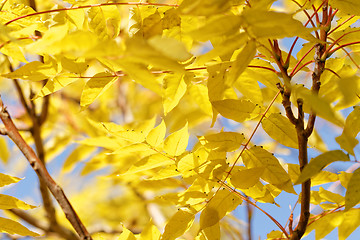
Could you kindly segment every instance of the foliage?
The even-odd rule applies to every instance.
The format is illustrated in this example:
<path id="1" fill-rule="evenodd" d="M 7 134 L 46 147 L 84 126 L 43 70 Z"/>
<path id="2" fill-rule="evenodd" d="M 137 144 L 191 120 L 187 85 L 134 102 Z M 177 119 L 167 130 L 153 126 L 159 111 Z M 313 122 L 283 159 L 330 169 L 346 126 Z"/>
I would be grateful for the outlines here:
<path id="1" fill-rule="evenodd" d="M 234 215 L 234 210 L 241 206 L 248 211 L 248 232 L 251 232 L 251 211 L 256 208 L 270 218 L 279 228 L 267 235 L 268 239 L 299 239 L 315 229 L 316 239 L 322 239 L 338 226 L 338 239 L 345 239 L 359 227 L 360 171 L 356 162 L 360 116 L 359 55 L 359 3 L 355 0 L 198 0 L 140 1 L 136 2 L 83 0 L 45 1 L 5 0 L 0 3 L 0 70 L 2 135 L 8 135 L 18 147 L 0 137 L 0 156 L 6 170 L 22 164 L 24 159 L 16 160 L 19 149 L 39 176 L 42 207 L 36 208 L 10 196 L 0 194 L 0 209 L 10 209 L 19 219 L 0 218 L 0 232 L 35 237 L 37 232 L 49 239 L 174 239 L 242 239 L 246 237 L 245 228 Z M 275 204 L 289 215 L 288 223 L 281 223 L 257 203 Z M 321 125 L 331 126 L 336 135 L 337 146 L 322 138 Z M 298 200 L 281 207 L 276 201 L 279 194 L 286 192 L 298 196 Z M 44 167 L 64 157 L 68 156 L 53 179 Z M 326 167 L 334 162 L 351 162 L 346 172 L 332 172 Z M 20 179 L 0 174 L 0 187 Z M 287 206 L 301 204 L 300 216 L 297 220 Z M 47 188 L 62 207 L 56 208 Z M 321 211 L 309 211 L 310 204 L 316 205 Z M 308 149 L 316 156 L 308 162 Z M 286 156 L 284 149 L 290 148 L 293 154 Z M 21 221 L 36 232 L 31 231 L 20 225 Z M 30 146 L 34 147 L 37 155 L 31 153 Z M 62 210 L 72 226 L 67 223 Z"/>

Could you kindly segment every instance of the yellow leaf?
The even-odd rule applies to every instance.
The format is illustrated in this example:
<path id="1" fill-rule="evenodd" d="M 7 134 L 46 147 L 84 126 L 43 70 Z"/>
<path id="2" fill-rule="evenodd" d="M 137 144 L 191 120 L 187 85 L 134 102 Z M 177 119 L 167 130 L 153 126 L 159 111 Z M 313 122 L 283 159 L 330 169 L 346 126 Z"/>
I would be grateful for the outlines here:
<path id="1" fill-rule="evenodd" d="M 299 184 L 303 182 L 304 182 L 317 174 L 325 167 L 329 164 L 335 161 L 349 161 L 349 157 L 341 151 L 339 150 L 335 150 L 333 151 L 329 151 L 318 156 L 312 159 L 305 167 L 301 173 L 301 174 L 295 184 Z"/>
<path id="2" fill-rule="evenodd" d="M 200 141 L 206 148 L 222 152 L 229 152 L 237 150 L 241 145 L 244 140 L 245 139 L 243 134 L 238 133 L 234 132 L 220 132 L 220 133 L 208 135 L 205 136 L 200 138 Z"/>
<path id="3" fill-rule="evenodd" d="M 157 35 L 161 35 L 163 30 L 162 25 L 161 16 L 160 14 L 156 9 L 155 13 L 152 14 L 148 16 L 143 19 L 143 37 L 146 39 L 148 39 L 152 37 Z"/>
<path id="4" fill-rule="evenodd" d="M 150 131 L 146 138 L 146 142 L 150 144 L 151 146 L 156 147 L 160 145 L 163 141 L 165 137 L 166 131 L 166 126 L 164 120 L 162 120 L 160 124 L 155 128 Z"/>
<path id="5" fill-rule="evenodd" d="M 120 236 L 117 240 L 136 240 L 136 238 L 134 234 L 129 230 L 123 226 L 123 230 Z"/>
<path id="6" fill-rule="evenodd" d="M 27 46 L 27 49 L 31 52 L 39 54 L 44 54 L 50 51 L 54 54 L 58 52 L 59 52 L 57 45 L 55 48 L 54 44 L 58 43 L 60 41 L 65 38 L 65 36 L 68 34 L 69 26 L 65 24 L 63 25 L 59 25 L 53 26 L 44 33 L 41 39 Z M 80 41 L 82 40 L 78 39 L 76 39 Z"/>
<path id="7" fill-rule="evenodd" d="M 37 206 L 33 206 L 26 203 L 14 197 L 6 195 L 0 194 L 0 209 L 11 209 L 13 208 L 26 210 L 35 208 Z"/>
<path id="8" fill-rule="evenodd" d="M 315 38 L 310 34 L 311 30 L 303 26 L 303 25 L 300 21 L 293 19 L 292 15 L 285 13 L 256 9 L 252 8 L 248 8 L 241 16 L 243 18 L 244 24 L 243 24 L 251 35 L 258 38 L 281 38 L 299 36 L 305 39 L 310 40 L 315 40 Z"/>
<path id="9" fill-rule="evenodd" d="M 210 102 L 209 103 L 208 89 L 205 85 L 201 84 L 189 84 L 188 89 L 188 93 L 189 93 L 191 98 L 196 102 L 201 110 L 202 111 L 206 114 L 210 115 L 211 117 L 212 107 L 212 106 Z"/>
<path id="10" fill-rule="evenodd" d="M 179 237 L 187 231 L 191 226 L 192 225 L 195 218 L 195 214 L 190 211 L 186 209 L 182 210 L 183 209 L 179 209 L 176 214 L 171 217 L 167 224 L 166 224 L 164 233 L 161 238 L 161 240 L 174 240 Z"/>
<path id="11" fill-rule="evenodd" d="M 152 47 L 147 43 L 141 40 L 132 39 L 126 42 L 127 47 L 126 56 L 127 61 L 138 62 L 147 65 L 151 65 L 156 68 L 172 70 L 180 73 L 184 73 L 184 67 L 175 60 L 171 59 Z M 141 51 L 138 50 L 141 49 Z"/>
<path id="12" fill-rule="evenodd" d="M 181 99 L 184 95 L 187 89 L 187 84 L 186 84 L 184 79 L 185 75 L 176 74 L 172 75 L 168 74 L 170 75 L 165 76 L 164 80 L 163 81 L 163 99 L 164 115 L 167 115 L 170 111 L 176 107 Z"/>
<path id="13" fill-rule="evenodd" d="M 70 73 L 65 73 L 67 74 L 62 74 L 48 80 L 45 85 L 40 91 L 34 98 L 34 100 L 38 98 L 46 96 L 62 89 L 63 88 L 76 81 L 79 79 L 77 75 Z"/>
<path id="14" fill-rule="evenodd" d="M 136 83 L 140 84 L 144 87 L 160 95 L 161 95 L 161 86 L 159 82 L 156 79 L 153 74 L 152 75 L 146 66 L 147 65 L 137 63 L 133 63 L 128 61 L 119 61 L 118 63 L 125 72 L 129 74 L 129 75 Z"/>
<path id="15" fill-rule="evenodd" d="M 345 124 L 343 131 L 341 135 L 335 138 L 337 143 L 341 146 L 340 147 L 349 153 L 353 155 L 354 155 L 354 150 L 353 152 L 354 147 L 360 142 L 356 139 L 357 134 L 360 132 L 360 108 L 359 106 L 355 106 L 353 111 L 350 113 L 346 119 Z"/>
<path id="16" fill-rule="evenodd" d="M 201 233 L 204 238 L 204 239 L 209 240 L 219 240 L 221 236 L 220 230 L 220 226 L 219 222 L 211 226 L 204 229 L 202 229 Z"/>
<path id="17" fill-rule="evenodd" d="M 131 166 L 127 171 L 120 175 L 118 176 L 122 176 L 141 172 L 151 169 L 163 166 L 167 166 L 173 164 L 174 164 L 174 160 L 172 160 L 165 156 L 161 154 L 153 154 L 138 161 Z"/>
<path id="18" fill-rule="evenodd" d="M 178 10 L 174 8 L 170 8 L 170 9 L 164 12 L 164 16 L 162 20 L 162 26 L 164 30 L 167 29 L 171 29 L 175 27 L 180 27 L 181 23 L 181 18 L 180 18 Z"/>
<path id="19" fill-rule="evenodd" d="M 167 57 L 176 61 L 180 61 L 183 62 L 187 60 L 192 57 L 192 53 L 191 55 L 186 49 L 183 43 L 175 39 L 171 38 L 167 38 L 159 36 L 155 36 L 148 40 L 149 45 L 166 56 Z"/>
<path id="20" fill-rule="evenodd" d="M 98 73 L 94 75 L 91 79 L 87 81 L 85 85 L 81 96 L 80 105 L 83 107 L 88 107 L 94 100 L 105 92 L 118 78 L 110 75 L 109 73 L 101 72 L 103 73 Z"/>
<path id="21" fill-rule="evenodd" d="M 186 125 L 181 129 L 173 133 L 165 139 L 164 146 L 164 151 L 168 154 L 172 156 L 178 156 L 182 154 L 185 151 L 188 144 L 189 135 L 188 130 L 188 124 L 186 121 Z"/>
<path id="22" fill-rule="evenodd" d="M 241 74 L 247 67 L 256 54 L 256 42 L 254 41 L 249 41 L 244 47 L 240 53 L 237 56 L 235 61 L 231 66 L 228 77 L 225 81 L 225 83 L 227 86 L 231 87 Z"/>
<path id="23" fill-rule="evenodd" d="M 103 8 L 97 7 L 93 7 L 88 10 L 88 14 L 89 26 L 90 30 L 96 34 L 100 40 L 105 40 L 109 38 L 107 34 L 107 30 L 106 26 L 105 19 L 102 9 Z"/>
<path id="24" fill-rule="evenodd" d="M 344 125 L 343 120 L 334 110 L 331 106 L 329 102 L 317 95 L 316 96 L 313 92 L 302 86 L 298 85 L 293 87 L 292 95 L 294 100 L 300 98 L 303 99 L 305 111 L 310 111 L 310 107 L 314 112 L 316 112 L 318 116 L 339 126 L 343 126 Z"/>
<path id="25" fill-rule="evenodd" d="M 200 228 L 201 230 L 212 226 L 216 224 L 228 213 L 232 211 L 240 204 L 241 204 L 242 200 L 232 192 L 228 192 L 230 191 L 224 189 L 217 192 L 215 195 L 205 207 L 200 216 Z"/>
<path id="26" fill-rule="evenodd" d="M 0 137 L 0 159 L 4 162 L 2 163 L 7 163 L 9 158 L 10 154 L 7 144 L 6 140 L 2 137 Z M 1 188 L 1 183 L 0 186 Z"/>
<path id="27" fill-rule="evenodd" d="M 241 169 L 237 171 L 232 171 L 230 181 L 233 186 L 239 189 L 245 189 L 249 188 L 253 186 L 261 180 L 259 179 L 262 175 L 264 171 L 264 167 L 254 167 L 256 168 L 245 169 L 247 168 Z"/>
<path id="28" fill-rule="evenodd" d="M 243 122 L 254 118 L 258 116 L 260 112 L 260 106 L 257 106 L 253 103 L 249 101 L 244 100 L 226 99 L 225 100 L 215 101 L 212 102 L 213 107 L 224 117 L 238 122 Z"/>
<path id="29" fill-rule="evenodd" d="M 27 228 L 23 226 L 19 223 L 12 220 L 0 217 L 0 232 L 2 232 L 10 234 L 18 234 L 22 236 L 30 236 L 35 237 L 40 236 L 40 235 L 27 229 Z"/>
<path id="30" fill-rule="evenodd" d="M 114 38 L 118 36 L 120 32 L 121 24 L 121 16 L 118 8 L 116 7 L 118 6 L 105 6 L 101 8 L 103 12 L 104 17 L 106 22 L 107 29 L 107 33 L 109 37 Z"/>
<path id="31" fill-rule="evenodd" d="M 347 14 L 360 16 L 360 2 L 356 0 L 329 0 L 329 4 L 334 8 L 339 10 L 343 13 Z"/>
<path id="32" fill-rule="evenodd" d="M 262 126 L 265 132 L 272 138 L 281 144 L 288 147 L 294 148 L 298 149 L 298 142 L 296 130 L 293 124 L 291 124 L 289 120 L 285 117 L 280 114 L 274 113 L 272 113 L 269 117 L 265 118 L 262 122 Z"/>
<path id="33" fill-rule="evenodd" d="M 223 63 L 211 66 L 206 67 L 209 74 L 209 76 L 207 84 L 209 100 L 212 101 L 222 100 L 224 95 L 225 89 L 226 91 L 227 86 L 225 86 L 224 81 L 227 75 L 226 73 L 228 66 L 229 65 L 223 64 L 221 64 Z"/>
<path id="34" fill-rule="evenodd" d="M 204 41 L 210 40 L 215 37 L 234 34 L 238 32 L 240 27 L 241 21 L 240 17 L 239 16 L 231 15 L 217 15 L 217 16 L 210 18 L 206 24 L 198 29 L 195 30 L 189 33 L 190 36 L 197 40 Z"/>
<path id="35" fill-rule="evenodd" d="M 4 77 L 16 79 L 16 78 L 20 78 L 25 80 L 38 81 L 44 80 L 52 76 L 56 75 L 57 71 L 54 65 L 50 64 L 45 64 L 41 62 L 37 61 L 33 61 L 33 62 L 28 63 L 12 72 L 7 74 L 3 74 L 2 76 Z"/>
<path id="36" fill-rule="evenodd" d="M 80 145 L 81 144 L 89 146 L 103 147 L 103 148 L 111 150 L 115 150 L 122 146 L 116 141 L 116 139 L 105 136 L 100 136 L 98 137 L 89 138 L 79 141 Z"/>
<path id="37" fill-rule="evenodd" d="M 347 186 L 347 190 L 345 196 L 345 211 L 347 211 L 359 203 L 360 199 L 360 184 L 359 186 L 360 178 L 360 168 L 359 168 L 355 170 L 352 175 Z"/>
<path id="38" fill-rule="evenodd" d="M 79 60 L 67 58 L 65 57 L 61 57 L 61 64 L 63 68 L 64 69 L 72 73 L 80 74 L 84 72 L 88 67 L 89 65 L 85 62 Z"/>
<path id="39" fill-rule="evenodd" d="M 180 11 L 184 14 L 194 15 L 205 16 L 211 16 L 217 14 L 222 13 L 226 11 L 231 8 L 230 1 L 226 0 L 183 0 L 179 7 L 179 11 Z"/>
<path id="40" fill-rule="evenodd" d="M 264 172 L 261 177 L 262 179 L 278 188 L 286 191 L 290 193 L 295 193 L 292 185 L 291 180 L 288 174 L 280 164 L 277 158 L 273 155 L 261 147 L 255 146 L 245 151 L 242 156 L 243 161 L 247 168 L 261 167 L 265 168 Z"/>
<path id="41" fill-rule="evenodd" d="M 4 174 L 0 173 L 0 187 L 14 183 L 15 183 L 21 180 L 20 178 L 14 177 Z"/>
<path id="42" fill-rule="evenodd" d="M 249 69 L 246 69 L 240 76 L 234 84 L 235 87 L 243 94 L 245 98 L 249 99 L 252 102 L 261 105 L 263 104 L 263 101 L 262 90 L 259 85 L 258 80 L 258 76 L 251 73 L 255 72 L 253 71 L 246 71 Z"/>
<path id="43" fill-rule="evenodd" d="M 74 165 L 75 163 L 83 161 L 85 159 L 90 156 L 90 155 L 95 149 L 96 148 L 85 145 L 80 145 L 75 148 L 66 159 L 63 166 L 63 171 L 66 172 L 70 171 Z"/>
<path id="44" fill-rule="evenodd" d="M 159 240 L 161 235 L 161 234 L 157 227 L 153 224 L 152 220 L 150 220 L 148 224 L 145 227 L 141 233 L 139 237 L 139 240 Z"/>
<path id="45" fill-rule="evenodd" d="M 338 232 L 339 240 L 344 240 L 348 238 L 352 232 L 356 230 L 359 226 L 360 222 L 360 209 L 352 209 L 348 211 L 343 213 L 343 220 L 341 224 L 340 224 L 338 228 Z"/>

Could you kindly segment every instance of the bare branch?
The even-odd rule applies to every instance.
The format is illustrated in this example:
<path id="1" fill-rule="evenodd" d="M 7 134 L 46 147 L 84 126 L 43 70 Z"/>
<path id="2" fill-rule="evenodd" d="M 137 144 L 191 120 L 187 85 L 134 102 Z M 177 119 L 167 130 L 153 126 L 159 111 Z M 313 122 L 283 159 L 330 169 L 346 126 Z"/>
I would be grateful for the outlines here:
<path id="1" fill-rule="evenodd" d="M 56 183 L 50 175 L 42 162 L 35 153 L 32 149 L 24 140 L 16 128 L 8 112 L 4 106 L 2 101 L 0 97 L 0 117 L 6 128 L 7 134 L 18 147 L 22 152 L 30 164 L 37 174 L 46 184 L 48 188 L 51 192 L 61 207 L 67 218 L 74 228 L 77 233 L 81 239 L 87 240 L 92 239 L 86 228 L 85 228 L 77 214 L 69 201 L 61 187 Z"/>

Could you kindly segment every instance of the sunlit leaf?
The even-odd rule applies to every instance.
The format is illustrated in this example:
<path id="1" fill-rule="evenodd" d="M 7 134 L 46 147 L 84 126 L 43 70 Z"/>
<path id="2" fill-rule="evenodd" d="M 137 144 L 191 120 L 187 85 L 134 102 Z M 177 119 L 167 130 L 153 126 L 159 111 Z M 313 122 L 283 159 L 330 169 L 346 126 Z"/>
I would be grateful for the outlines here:
<path id="1" fill-rule="evenodd" d="M 325 167 L 329 164 L 335 161 L 349 161 L 349 157 L 346 154 L 339 150 L 335 150 L 333 151 L 329 151 L 318 156 L 314 158 L 306 165 L 298 179 L 295 184 L 299 184 L 309 179 L 317 174 Z"/>
<path id="2" fill-rule="evenodd" d="M 231 119 L 238 122 L 243 122 L 250 119 L 257 117 L 260 111 L 260 107 L 253 103 L 249 101 L 244 100 L 226 99 L 225 100 L 217 101 L 213 101 L 212 104 L 215 109 L 224 117 Z"/>
<path id="3" fill-rule="evenodd" d="M 274 113 L 273 113 L 268 117 L 263 119 L 262 122 L 262 126 L 265 132 L 272 138 L 278 142 L 286 146 L 294 148 L 298 148 L 298 143 L 296 130 L 294 125 L 290 123 L 290 121 L 285 117 L 280 114 Z"/>
<path id="4" fill-rule="evenodd" d="M 188 130 L 188 123 L 186 123 L 186 125 L 181 129 L 173 133 L 165 139 L 164 144 L 164 151 L 168 153 L 169 155 L 174 156 L 178 156 L 180 155 L 185 151 L 188 144 L 189 135 Z"/>
<path id="5" fill-rule="evenodd" d="M 275 156 L 259 146 L 255 146 L 245 151 L 242 156 L 243 161 L 247 168 L 261 167 L 265 168 L 264 172 L 261 177 L 265 181 L 270 183 L 280 189 L 282 189 L 290 193 L 295 193 L 292 185 L 291 180 L 288 174 L 280 164 L 278 160 Z"/>
<path id="6" fill-rule="evenodd" d="M 0 173 L 0 187 L 14 183 L 15 183 L 21 180 L 20 178 L 14 177 L 4 174 Z"/>
<path id="7" fill-rule="evenodd" d="M 35 237 L 40 236 L 40 235 L 27 229 L 27 228 L 23 226 L 19 223 L 12 220 L 0 217 L 0 232 L 11 234 L 18 234 L 22 236 L 30 236 Z"/>
<path id="8" fill-rule="evenodd" d="M 355 170 L 352 175 L 347 186 L 347 189 L 345 197 L 345 209 L 346 211 L 350 209 L 359 203 L 360 199 L 360 187 L 359 183 L 360 179 L 360 168 L 359 168 Z"/>
<path id="9" fill-rule="evenodd" d="M 237 172 L 235 169 L 232 171 L 230 181 L 233 186 L 240 189 L 244 189 L 249 188 L 253 186 L 258 182 L 264 171 L 264 167 L 254 167 L 256 168 L 245 169 L 247 168 L 241 169 L 240 168 Z"/>
<path id="10" fill-rule="evenodd" d="M 333 8 L 338 9 L 342 12 L 346 14 L 356 15 L 359 16 L 360 14 L 360 2 L 356 0 L 345 0 L 347 1 L 341 0 L 329 0 L 329 3 Z"/>
<path id="11" fill-rule="evenodd" d="M 26 203 L 14 197 L 6 195 L 0 194 L 0 209 L 11 209 L 13 208 L 26 210 L 35 208 L 37 206 L 33 206 Z"/>
<path id="12" fill-rule="evenodd" d="M 190 211 L 186 209 L 179 209 L 170 219 L 167 224 L 166 224 L 164 233 L 161 238 L 161 240 L 173 240 L 180 236 L 190 228 L 195 218 L 195 214 Z"/>
<path id="13" fill-rule="evenodd" d="M 90 105 L 93 101 L 107 90 L 117 79 L 117 77 L 112 76 L 108 73 L 102 72 L 104 73 L 98 73 L 94 75 L 91 79 L 87 81 L 84 87 L 81 97 L 80 104 L 82 107 L 86 107 Z"/>
<path id="14" fill-rule="evenodd" d="M 39 81 L 44 80 L 50 77 L 55 75 L 57 72 L 55 68 L 50 64 L 45 64 L 38 61 L 34 61 L 26 64 L 13 72 L 6 74 L 1 75 L 4 77 L 11 78 L 15 78 L 13 79 L 20 78 L 26 80 Z"/>
<path id="15" fill-rule="evenodd" d="M 0 159 L 5 163 L 7 163 L 10 156 L 10 151 L 8 150 L 8 146 L 6 141 L 5 138 L 1 137 L 0 138 Z M 0 185 L 1 188 L 1 183 Z M 0 181 L 1 182 L 1 179 Z"/>
<path id="16" fill-rule="evenodd" d="M 152 129 L 146 137 L 146 140 L 151 146 L 156 147 L 162 143 L 165 137 L 166 131 L 166 126 L 164 120 L 161 121 L 161 122 L 156 128 Z"/>
<path id="17" fill-rule="evenodd" d="M 184 78 L 184 75 L 180 75 L 178 74 L 176 75 L 168 75 L 164 78 L 163 83 L 163 99 L 164 113 L 165 115 L 169 113 L 174 107 L 176 107 L 180 100 L 184 95 L 186 91 L 187 87 L 187 83 L 186 85 Z"/>
<path id="18" fill-rule="evenodd" d="M 152 221 L 150 221 L 146 226 L 139 236 L 139 240 L 159 240 L 161 234 L 157 227 L 156 227 Z"/>
<path id="19" fill-rule="evenodd" d="M 241 145 L 244 140 L 245 139 L 243 134 L 238 133 L 234 132 L 222 132 L 215 134 L 207 135 L 203 137 L 199 138 L 201 143 L 207 148 L 217 151 L 224 152 L 229 152 L 237 150 Z"/>
<path id="20" fill-rule="evenodd" d="M 353 111 L 350 113 L 346 119 L 345 124 L 343 131 L 341 135 L 335 138 L 340 147 L 349 153 L 353 155 L 354 155 L 354 150 L 353 152 L 354 147 L 360 142 L 356 139 L 357 134 L 360 132 L 360 108 L 359 106 L 355 106 Z"/>
<path id="21" fill-rule="evenodd" d="M 256 42 L 254 41 L 249 41 L 244 47 L 243 49 L 238 55 L 234 63 L 233 63 L 229 72 L 228 78 L 226 79 L 225 84 L 228 86 L 232 86 L 234 83 L 245 69 L 246 69 L 248 65 L 254 57 L 256 53 Z"/>
<path id="22" fill-rule="evenodd" d="M 119 240 L 136 240 L 136 238 L 134 234 L 129 230 L 125 227 L 123 225 L 123 230 L 119 238 L 116 239 Z"/>
<path id="23" fill-rule="evenodd" d="M 235 194 L 224 189 L 217 192 L 215 195 L 206 206 L 202 212 L 200 216 L 200 229 L 205 229 L 212 226 L 216 224 L 228 213 L 232 211 L 242 202 L 241 198 L 240 198 Z"/>
<path id="24" fill-rule="evenodd" d="M 191 15 L 210 16 L 218 13 L 222 13 L 230 8 L 230 2 L 226 0 L 184 0 L 179 7 L 179 11 L 183 12 L 182 13 Z"/>

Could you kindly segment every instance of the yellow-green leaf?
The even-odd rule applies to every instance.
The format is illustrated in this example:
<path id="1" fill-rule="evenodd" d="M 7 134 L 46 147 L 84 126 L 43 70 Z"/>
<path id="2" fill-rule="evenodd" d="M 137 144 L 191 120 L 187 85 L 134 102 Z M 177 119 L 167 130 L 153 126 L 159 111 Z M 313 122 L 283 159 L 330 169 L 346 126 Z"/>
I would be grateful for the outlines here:
<path id="1" fill-rule="evenodd" d="M 160 124 L 155 128 L 150 131 L 146 138 L 146 142 L 150 144 L 151 146 L 156 147 L 160 145 L 163 141 L 165 137 L 166 131 L 166 126 L 164 120 L 162 120 Z"/>
<path id="2" fill-rule="evenodd" d="M 241 74 L 247 67 L 248 65 L 254 57 L 256 53 L 256 42 L 252 40 L 246 44 L 242 50 L 237 56 L 235 62 L 233 63 L 229 72 L 228 78 L 224 81 L 226 85 L 231 87 Z"/>
<path id="3" fill-rule="evenodd" d="M 80 104 L 82 107 L 86 107 L 90 105 L 93 101 L 107 90 L 117 79 L 117 77 L 112 76 L 108 73 L 102 72 L 103 73 L 98 73 L 94 75 L 91 79 L 87 81 L 84 87 L 81 97 Z"/>
<path id="4" fill-rule="evenodd" d="M 309 179 L 317 174 L 325 167 L 329 164 L 335 161 L 349 161 L 349 157 L 346 154 L 339 150 L 335 150 L 333 151 L 329 151 L 318 156 L 314 158 L 306 165 L 295 184 L 299 184 Z"/>
<path id="5" fill-rule="evenodd" d="M 347 186 L 347 190 L 345 196 L 345 211 L 349 210 L 350 209 L 359 203 L 360 199 L 360 183 L 359 185 L 360 179 L 360 168 L 359 168 L 355 170 L 352 175 Z"/>
<path id="6" fill-rule="evenodd" d="M 343 131 L 341 135 L 335 138 L 340 147 L 349 153 L 353 155 L 354 155 L 354 150 L 353 152 L 354 147 L 358 144 L 359 141 L 355 138 L 360 131 L 360 108 L 359 106 L 355 106 L 353 111 L 350 113 L 346 119 L 345 124 Z"/>
<path id="7" fill-rule="evenodd" d="M 296 130 L 293 124 L 291 124 L 289 120 L 285 117 L 280 114 L 274 113 L 272 113 L 269 117 L 265 118 L 262 122 L 262 126 L 265 132 L 272 138 L 285 146 L 294 148 L 298 148 L 298 142 Z"/>
<path id="8" fill-rule="evenodd" d="M 257 117 L 260 111 L 260 107 L 249 101 L 245 100 L 225 99 L 226 100 L 214 101 L 212 103 L 213 107 L 224 117 L 239 122 L 243 122 L 250 119 Z"/>
<path id="9" fill-rule="evenodd" d="M 216 224 L 228 213 L 232 211 L 242 202 L 241 198 L 240 198 L 232 192 L 227 191 L 229 190 L 224 189 L 219 191 L 215 194 L 215 195 L 205 207 L 200 216 L 200 228 L 201 230 L 212 226 Z"/>
<path id="10" fill-rule="evenodd" d="M 292 185 L 291 180 L 288 174 L 280 164 L 278 159 L 272 154 L 261 147 L 255 146 L 245 151 L 242 156 L 243 161 L 247 168 L 261 167 L 265 168 L 261 178 L 267 182 L 275 186 L 280 189 L 284 190 L 290 193 L 295 193 Z"/>
<path id="11" fill-rule="evenodd" d="M 176 107 L 181 99 L 184 95 L 186 91 L 187 87 L 187 84 L 185 83 L 184 76 L 186 75 L 175 74 L 173 75 L 168 75 L 164 78 L 163 83 L 163 99 L 164 115 L 167 115 L 172 109 Z"/>
<path id="12" fill-rule="evenodd" d="M 37 206 L 33 206 L 26 203 L 14 197 L 6 195 L 0 194 L 0 209 L 11 209 L 13 208 L 26 210 L 35 208 Z"/>
<path id="13" fill-rule="evenodd" d="M 215 134 L 207 135 L 203 137 L 199 138 L 201 143 L 207 148 L 217 151 L 224 152 L 229 152 L 237 150 L 241 145 L 244 140 L 245 139 L 243 134 L 238 133 L 234 132 L 222 132 Z"/>
<path id="14" fill-rule="evenodd" d="M 40 235 L 27 229 L 27 228 L 23 226 L 19 223 L 12 220 L 0 217 L 0 232 L 2 232 L 10 234 L 18 234 L 22 236 L 28 236 L 35 237 L 40 236 Z"/>
<path id="15" fill-rule="evenodd" d="M 164 233 L 162 237 L 161 236 L 161 240 L 173 240 L 179 237 L 189 229 L 193 223 L 193 222 L 195 218 L 195 214 L 190 211 L 186 209 L 182 210 L 183 209 L 180 209 L 171 217 L 167 224 L 166 224 Z"/>
<path id="16" fill-rule="evenodd" d="M 4 174 L 0 173 L 0 187 L 14 183 L 15 183 L 21 180 L 20 178 L 14 177 Z"/>
<path id="17" fill-rule="evenodd" d="M 188 130 L 188 123 L 186 123 L 186 125 L 181 129 L 173 133 L 165 139 L 164 146 L 164 151 L 168 154 L 172 156 L 178 156 L 182 154 L 185 151 L 188 144 L 189 135 Z"/>
<path id="18" fill-rule="evenodd" d="M 232 171 L 230 181 L 233 186 L 239 189 L 245 189 L 249 188 L 253 186 L 260 181 L 259 180 L 259 179 L 262 175 L 264 171 L 264 167 L 254 167 L 256 168 L 245 169 L 247 168 L 241 169 L 237 171 Z"/>
<path id="19" fill-rule="evenodd" d="M 10 154 L 7 144 L 6 140 L 2 137 L 0 137 L 0 159 L 5 163 L 7 163 L 9 158 Z M 0 186 L 1 188 L 1 184 Z"/>

